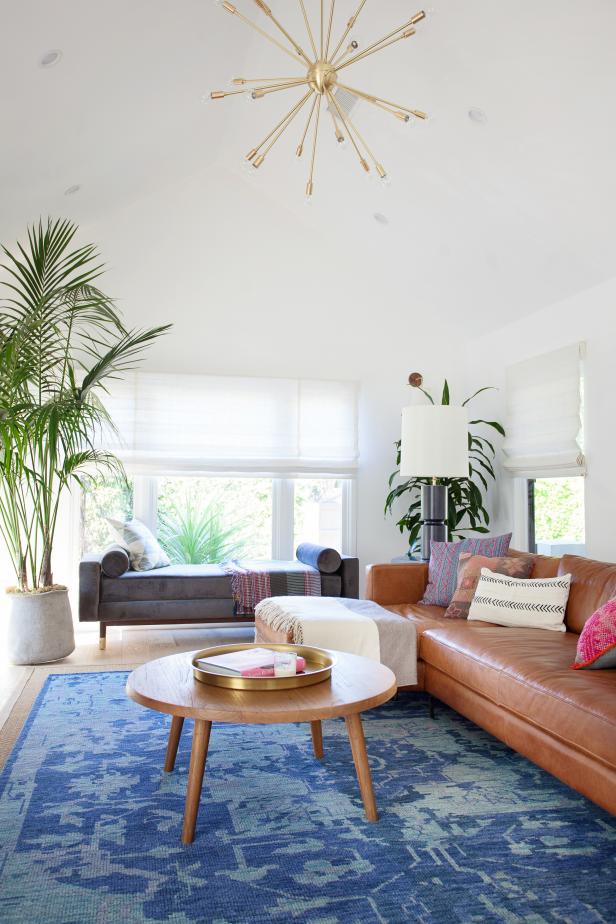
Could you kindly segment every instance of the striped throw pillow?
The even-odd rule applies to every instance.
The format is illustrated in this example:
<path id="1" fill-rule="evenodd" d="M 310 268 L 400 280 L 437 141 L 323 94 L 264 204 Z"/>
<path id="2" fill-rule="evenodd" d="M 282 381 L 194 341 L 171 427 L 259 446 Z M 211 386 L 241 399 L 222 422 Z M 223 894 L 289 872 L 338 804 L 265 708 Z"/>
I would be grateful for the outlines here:
<path id="1" fill-rule="evenodd" d="M 562 632 L 566 631 L 564 621 L 571 580 L 571 574 L 547 579 L 521 579 L 495 573 L 486 568 L 482 568 L 481 575 L 469 613 L 468 620 L 486 622 L 503 626 L 545 629 Z"/>

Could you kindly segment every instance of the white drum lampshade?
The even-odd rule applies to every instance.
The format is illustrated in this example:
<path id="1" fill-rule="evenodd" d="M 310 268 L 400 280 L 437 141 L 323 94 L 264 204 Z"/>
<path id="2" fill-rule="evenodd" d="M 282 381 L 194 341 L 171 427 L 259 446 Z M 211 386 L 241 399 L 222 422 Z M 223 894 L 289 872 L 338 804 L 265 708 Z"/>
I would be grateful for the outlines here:
<path id="1" fill-rule="evenodd" d="M 402 418 L 401 455 L 400 475 L 410 477 L 453 478 L 467 478 L 469 474 L 468 443 L 468 416 L 466 408 L 457 406 L 437 405 L 415 405 L 404 408 Z"/>

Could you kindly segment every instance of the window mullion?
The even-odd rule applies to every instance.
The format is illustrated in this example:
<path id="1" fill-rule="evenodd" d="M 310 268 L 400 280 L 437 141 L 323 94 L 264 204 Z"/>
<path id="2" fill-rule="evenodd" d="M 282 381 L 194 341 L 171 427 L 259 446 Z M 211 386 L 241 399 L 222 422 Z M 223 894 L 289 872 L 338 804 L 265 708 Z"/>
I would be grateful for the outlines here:
<path id="1" fill-rule="evenodd" d="M 274 478 L 272 494 L 272 555 L 274 559 L 283 560 L 292 560 L 294 556 L 294 483 L 292 479 Z"/>
<path id="2" fill-rule="evenodd" d="M 355 556 L 357 553 L 357 483 L 355 479 L 343 480 L 342 487 L 342 550 L 343 554 Z"/>
<path id="3" fill-rule="evenodd" d="M 142 522 L 156 535 L 157 531 L 158 509 L 158 481 L 157 477 L 141 476 L 134 477 L 134 489 L 133 516 Z"/>

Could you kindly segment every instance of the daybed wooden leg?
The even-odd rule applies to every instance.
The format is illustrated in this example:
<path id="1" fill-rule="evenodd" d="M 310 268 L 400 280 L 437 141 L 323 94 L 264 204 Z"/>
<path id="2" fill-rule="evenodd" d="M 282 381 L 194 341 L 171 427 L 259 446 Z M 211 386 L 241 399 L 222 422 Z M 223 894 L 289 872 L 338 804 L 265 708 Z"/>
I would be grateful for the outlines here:
<path id="1" fill-rule="evenodd" d="M 429 694 L 429 713 L 430 719 L 434 720 L 435 718 L 435 701 L 433 696 Z"/>
<path id="2" fill-rule="evenodd" d="M 184 717 L 173 715 L 172 720 L 167 747 L 164 767 L 164 771 L 168 773 L 174 770 L 177 753 L 184 721 Z"/>
<path id="3" fill-rule="evenodd" d="M 324 755 L 323 745 L 322 728 L 321 721 L 313 721 L 311 724 L 311 730 L 314 754 L 317 759 L 323 759 Z"/>
<path id="4" fill-rule="evenodd" d="M 101 622 L 99 624 L 99 650 L 106 650 L 106 635 L 107 627 L 105 623 Z"/>

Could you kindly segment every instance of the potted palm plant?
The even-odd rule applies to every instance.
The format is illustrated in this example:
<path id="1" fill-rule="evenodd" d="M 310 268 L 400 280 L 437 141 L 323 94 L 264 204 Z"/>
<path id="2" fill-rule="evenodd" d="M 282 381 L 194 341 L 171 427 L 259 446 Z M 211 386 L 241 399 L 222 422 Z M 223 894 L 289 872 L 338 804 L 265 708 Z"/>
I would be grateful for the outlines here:
<path id="1" fill-rule="evenodd" d="M 27 242 L 11 251 L 3 246 L 5 279 L 1 283 L 7 296 L 0 303 L 0 534 L 8 551 L 17 583 L 9 591 L 9 656 L 15 664 L 36 664 L 61 659 L 74 650 L 74 634 L 67 588 L 53 583 L 52 557 L 61 499 L 89 472 L 123 472 L 120 460 L 100 448 L 101 430 L 112 425 L 101 399 L 109 382 L 134 367 L 149 345 L 169 327 L 127 331 L 112 300 L 94 284 L 103 271 L 95 245 L 75 246 L 76 227 L 72 222 L 47 220 L 28 229 Z"/>

